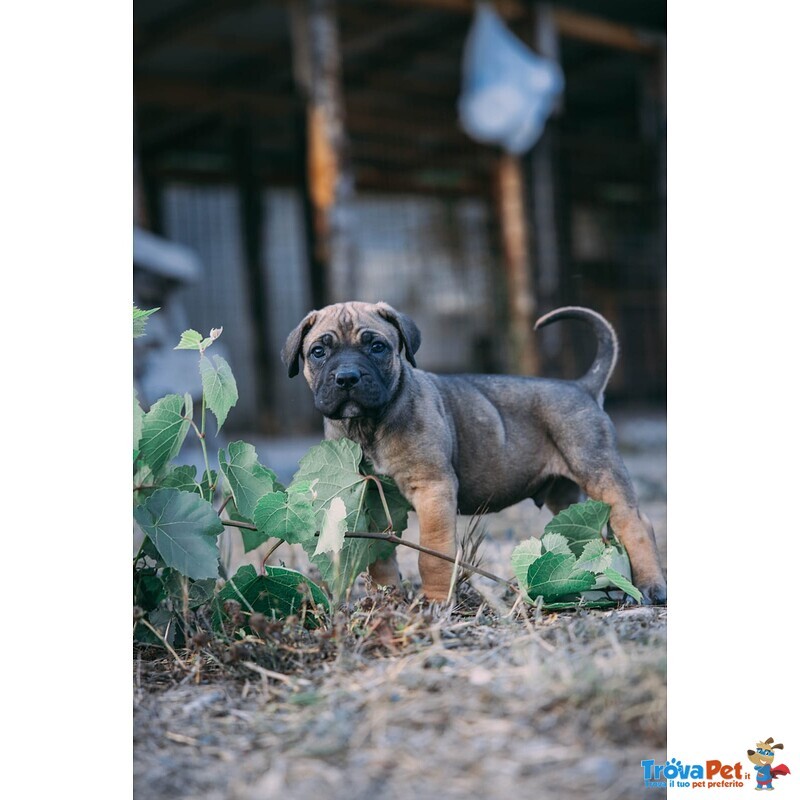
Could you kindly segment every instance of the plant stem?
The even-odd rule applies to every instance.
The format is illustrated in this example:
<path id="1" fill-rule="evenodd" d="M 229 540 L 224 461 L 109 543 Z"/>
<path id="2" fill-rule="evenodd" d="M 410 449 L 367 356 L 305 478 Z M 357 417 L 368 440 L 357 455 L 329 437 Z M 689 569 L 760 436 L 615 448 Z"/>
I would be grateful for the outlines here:
<path id="1" fill-rule="evenodd" d="M 368 475 L 365 478 L 372 481 L 376 484 L 383 507 L 388 524 L 388 529 L 390 532 L 393 528 L 393 522 L 388 507 L 382 483 L 376 476 Z"/>
<path id="2" fill-rule="evenodd" d="M 276 543 L 271 547 L 264 557 L 262 561 L 262 574 L 266 573 L 265 572 L 265 567 L 269 558 L 281 544 L 283 544 L 285 540 L 279 538 Z"/>
<path id="3" fill-rule="evenodd" d="M 399 545 L 404 545 L 420 552 L 437 557 L 441 559 L 457 565 L 461 568 L 481 575 L 504 585 L 518 594 L 520 590 L 504 579 L 478 567 L 468 564 L 449 555 L 406 540 L 389 533 L 357 532 L 346 532 L 344 537 L 351 538 L 376 539 Z"/>
<path id="4" fill-rule="evenodd" d="M 154 634 L 161 642 L 183 669 L 188 670 L 188 666 L 166 640 L 164 636 L 146 619 L 143 618 L 137 621 L 137 624 L 142 624 Z"/>
<path id="5" fill-rule="evenodd" d="M 233 499 L 233 495 L 231 493 L 224 501 L 218 510 L 218 515 L 221 515 L 223 511 L 231 499 Z"/>
<path id="6" fill-rule="evenodd" d="M 358 532 L 349 532 L 345 532 L 345 537 L 350 538 L 377 539 L 397 545 L 403 545 L 423 553 L 437 557 L 454 564 L 471 572 L 479 574 L 504 585 L 518 594 L 520 590 L 508 581 L 481 568 L 469 564 L 463 561 L 457 561 L 453 556 L 405 540 L 390 533 Z M 246 523 L 229 520 L 222 520 L 223 525 L 236 527 L 251 530 L 258 530 L 256 526 Z"/>
<path id="7" fill-rule="evenodd" d="M 224 526 L 230 526 L 255 531 L 259 529 L 250 523 L 240 522 L 228 519 L 222 519 L 221 521 Z"/>
<path id="8" fill-rule="evenodd" d="M 213 502 L 214 487 L 211 482 L 211 475 L 206 444 L 205 437 L 206 400 L 204 391 L 203 390 L 201 405 L 201 427 L 198 436 L 200 441 L 204 459 L 206 473 L 209 483 L 209 495 L 208 499 L 209 503 Z M 194 430 L 197 430 L 196 425 Z"/>

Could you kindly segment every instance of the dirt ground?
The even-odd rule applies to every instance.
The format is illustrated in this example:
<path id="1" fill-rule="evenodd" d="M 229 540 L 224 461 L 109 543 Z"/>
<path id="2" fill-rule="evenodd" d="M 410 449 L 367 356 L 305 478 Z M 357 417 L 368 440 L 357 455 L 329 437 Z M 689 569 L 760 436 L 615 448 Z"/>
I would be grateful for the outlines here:
<path id="1" fill-rule="evenodd" d="M 203 647 L 184 657 L 185 669 L 154 648 L 134 653 L 134 786 L 136 798 L 189 798 L 246 800 L 276 797 L 374 798 L 506 798 L 518 794 L 548 799 L 664 797 L 665 790 L 644 790 L 640 760 L 666 757 L 666 608 L 640 608 L 548 614 L 514 605 L 513 598 L 487 579 L 473 577 L 452 609 L 428 609 L 413 600 L 368 591 L 336 615 L 332 628 L 310 632 L 288 624 L 265 631 L 263 641 L 224 652 Z M 645 510 L 653 522 L 666 566 L 666 423 L 662 414 L 614 414 L 622 450 Z M 510 577 L 509 553 L 518 542 L 542 530 L 550 516 L 528 502 L 487 518 L 489 535 L 482 548 L 482 567 Z M 417 579 L 415 553 L 400 547 L 402 573 L 413 584 Z"/>

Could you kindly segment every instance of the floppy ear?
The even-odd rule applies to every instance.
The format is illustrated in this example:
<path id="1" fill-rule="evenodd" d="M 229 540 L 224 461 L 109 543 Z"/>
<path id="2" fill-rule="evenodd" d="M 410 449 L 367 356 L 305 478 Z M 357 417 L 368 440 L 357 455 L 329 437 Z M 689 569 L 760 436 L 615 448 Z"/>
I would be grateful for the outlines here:
<path id="1" fill-rule="evenodd" d="M 291 379 L 299 373 L 300 365 L 300 357 L 303 341 L 307 333 L 314 324 L 316 320 L 317 312 L 312 310 L 289 335 L 281 352 L 281 360 L 288 369 L 288 375 Z"/>
<path id="2" fill-rule="evenodd" d="M 378 313 L 397 328 L 400 335 L 401 342 L 405 349 L 406 357 L 412 366 L 416 367 L 416 363 L 414 355 L 419 348 L 421 341 L 421 335 L 417 326 L 410 317 L 397 311 L 389 305 L 383 302 L 378 302 L 377 307 Z"/>

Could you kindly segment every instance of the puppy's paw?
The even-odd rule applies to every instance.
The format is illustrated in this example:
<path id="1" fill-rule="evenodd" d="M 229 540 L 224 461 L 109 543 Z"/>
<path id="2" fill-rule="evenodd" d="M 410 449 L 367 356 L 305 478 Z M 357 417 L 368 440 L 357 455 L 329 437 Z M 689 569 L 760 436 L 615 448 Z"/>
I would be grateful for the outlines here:
<path id="1" fill-rule="evenodd" d="M 653 582 L 636 586 L 642 592 L 642 605 L 667 605 L 667 588 L 665 582 Z M 626 602 L 632 602 L 632 598 L 627 598 Z"/>

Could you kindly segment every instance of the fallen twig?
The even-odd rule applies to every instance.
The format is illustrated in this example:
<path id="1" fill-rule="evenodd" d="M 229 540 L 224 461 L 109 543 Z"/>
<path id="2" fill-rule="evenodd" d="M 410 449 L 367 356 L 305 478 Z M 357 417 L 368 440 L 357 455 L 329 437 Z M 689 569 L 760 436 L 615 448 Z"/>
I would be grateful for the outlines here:
<path id="1" fill-rule="evenodd" d="M 481 575 L 504 585 L 516 593 L 520 590 L 508 581 L 476 566 L 472 565 L 441 552 L 403 539 L 390 533 L 360 532 L 353 532 L 347 531 L 344 537 L 351 538 L 376 539 L 399 545 L 404 545 L 420 552 L 440 558 L 453 564 L 457 564 L 459 568 L 464 569 Z"/>

